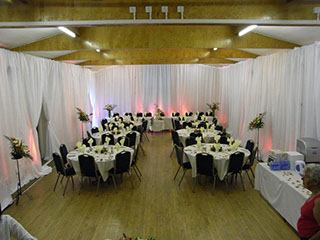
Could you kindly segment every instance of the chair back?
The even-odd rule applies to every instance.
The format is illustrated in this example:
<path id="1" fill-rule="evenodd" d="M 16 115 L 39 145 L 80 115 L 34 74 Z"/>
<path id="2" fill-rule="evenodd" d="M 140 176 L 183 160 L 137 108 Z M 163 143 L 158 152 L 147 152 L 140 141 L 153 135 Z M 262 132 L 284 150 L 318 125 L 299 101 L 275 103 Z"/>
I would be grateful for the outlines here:
<path id="1" fill-rule="evenodd" d="M 124 114 L 126 115 L 124 116 L 132 116 L 132 113 L 128 112 Z"/>
<path id="2" fill-rule="evenodd" d="M 196 138 L 199 137 L 203 137 L 202 133 L 200 132 L 192 132 L 191 134 L 190 132 L 190 137 Z"/>
<path id="3" fill-rule="evenodd" d="M 135 151 L 134 159 L 133 160 L 132 165 L 135 165 L 137 163 L 139 150 L 140 146 L 140 143 L 139 143 Z"/>
<path id="4" fill-rule="evenodd" d="M 199 116 L 203 116 L 204 114 L 204 112 L 199 112 Z"/>
<path id="5" fill-rule="evenodd" d="M 145 119 L 142 123 L 144 133 L 145 132 L 147 131 L 147 125 L 148 123 Z"/>
<path id="6" fill-rule="evenodd" d="M 152 117 L 152 113 L 151 112 L 147 112 L 145 115 L 145 117 Z"/>
<path id="7" fill-rule="evenodd" d="M 134 121 L 134 117 L 132 116 L 130 116 L 130 120 L 133 121 Z"/>
<path id="8" fill-rule="evenodd" d="M 215 128 L 215 130 L 222 131 L 223 129 L 224 128 L 220 125 L 217 125 Z"/>
<path id="9" fill-rule="evenodd" d="M 185 129 L 187 126 L 191 128 L 192 127 L 192 123 L 190 122 L 185 122 L 187 121 L 183 122 L 183 128 Z"/>
<path id="10" fill-rule="evenodd" d="M 178 133 L 174 130 L 171 130 L 172 140 L 174 145 L 181 146 L 181 144 Z"/>
<path id="11" fill-rule="evenodd" d="M 232 173 L 235 174 L 240 172 L 242 168 L 243 164 L 244 157 L 244 153 L 242 152 L 236 152 L 232 154 L 231 154 L 229 158 L 229 162 L 228 173 Z"/>
<path id="12" fill-rule="evenodd" d="M 122 136 L 118 138 L 117 141 L 120 145 L 120 141 L 123 139 L 125 139 L 124 144 L 124 146 L 130 147 L 130 142 L 131 142 L 129 138 L 126 136 Z"/>
<path id="13" fill-rule="evenodd" d="M 252 167 L 254 163 L 255 157 L 257 150 L 257 146 L 251 153 L 249 157 L 249 163 L 250 167 Z"/>
<path id="14" fill-rule="evenodd" d="M 219 141 L 220 144 L 229 144 L 229 143 L 226 136 L 221 136 L 220 140 Z"/>
<path id="15" fill-rule="evenodd" d="M 92 136 L 88 130 L 87 133 L 87 138 L 92 138 Z"/>
<path id="16" fill-rule="evenodd" d="M 63 163 L 66 164 L 67 162 L 67 156 L 68 152 L 67 148 L 65 144 L 61 144 L 59 148 L 61 157 L 62 157 Z"/>
<path id="17" fill-rule="evenodd" d="M 175 129 L 175 125 L 173 117 L 172 119 L 171 117 L 172 129 Z"/>
<path id="18" fill-rule="evenodd" d="M 101 124 L 103 128 L 103 130 L 106 130 L 107 126 L 106 128 L 106 124 L 108 123 L 108 120 L 105 118 L 101 120 Z"/>
<path id="19" fill-rule="evenodd" d="M 192 145 L 197 144 L 197 142 L 195 138 L 193 137 L 188 137 L 186 140 L 185 145 L 188 146 Z"/>
<path id="20" fill-rule="evenodd" d="M 182 147 L 180 147 L 176 145 L 175 144 L 175 148 L 178 164 L 181 166 L 183 166 L 183 156 L 182 158 L 183 151 Z"/>
<path id="21" fill-rule="evenodd" d="M 179 111 L 178 113 L 177 111 L 175 114 L 176 117 L 179 117 L 180 115 Z"/>
<path id="22" fill-rule="evenodd" d="M 139 112 L 135 115 L 138 117 L 143 117 L 143 114 L 140 112 Z"/>
<path id="23" fill-rule="evenodd" d="M 190 112 L 185 115 L 187 116 L 192 116 L 193 114 L 193 112 Z"/>
<path id="24" fill-rule="evenodd" d="M 213 116 L 213 112 L 208 112 L 210 113 L 206 112 L 205 115 L 208 116 Z"/>
<path id="25" fill-rule="evenodd" d="M 57 173 L 60 174 L 61 174 L 65 176 L 66 175 L 64 166 L 63 161 L 58 153 L 54 153 L 52 154 L 56 169 Z"/>
<path id="26" fill-rule="evenodd" d="M 199 128 L 203 127 L 204 129 L 208 129 L 207 128 L 206 122 L 202 122 L 198 124 L 198 128 Z"/>
<path id="27" fill-rule="evenodd" d="M 110 143 L 110 145 L 114 145 L 115 143 L 114 136 L 111 134 L 103 134 L 101 137 L 102 144 L 103 144 L 107 141 L 105 140 L 108 136 L 110 139 L 109 145 Z"/>
<path id="28" fill-rule="evenodd" d="M 98 128 L 97 127 L 93 127 L 92 129 L 91 127 L 91 133 L 93 134 L 99 132 Z"/>
<path id="29" fill-rule="evenodd" d="M 115 164 L 115 169 L 116 173 L 121 173 L 128 172 L 130 167 L 130 159 L 131 155 L 130 152 L 126 151 L 122 152 L 121 152 L 116 155 Z"/>
<path id="30" fill-rule="evenodd" d="M 179 130 L 183 128 L 182 127 L 179 120 L 174 120 L 175 130 Z"/>
<path id="31" fill-rule="evenodd" d="M 85 138 L 82 140 L 82 145 L 83 143 L 86 147 L 90 147 L 90 146 L 89 142 L 88 142 L 90 138 Z M 94 138 L 91 138 L 93 141 L 92 146 L 96 146 L 96 142 Z"/>
<path id="32" fill-rule="evenodd" d="M 215 116 L 212 121 L 214 125 L 217 125 L 218 120 L 217 119 Z"/>
<path id="33" fill-rule="evenodd" d="M 254 148 L 255 143 L 254 142 L 252 139 L 249 139 L 246 144 L 245 148 L 249 150 L 250 152 L 251 155 Z"/>
<path id="34" fill-rule="evenodd" d="M 128 142 L 130 142 L 129 147 L 131 147 L 135 146 L 137 135 L 137 133 L 135 132 L 130 132 L 126 134 L 126 137 L 128 137 L 130 141 Z"/>
<path id="35" fill-rule="evenodd" d="M 213 160 L 213 156 L 208 154 L 200 153 L 196 155 L 196 159 L 197 173 L 203 175 L 209 176 L 213 176 L 214 170 Z"/>
<path id="36" fill-rule="evenodd" d="M 165 114 L 164 113 L 160 113 L 160 116 L 165 116 Z"/>
<path id="37" fill-rule="evenodd" d="M 113 117 L 120 116 L 120 114 L 119 113 L 115 113 L 114 112 Z"/>
<path id="38" fill-rule="evenodd" d="M 79 155 L 78 157 L 80 168 L 81 175 L 89 177 L 98 177 L 96 165 L 95 161 L 93 156 L 85 154 L 81 154 L 83 155 Z"/>

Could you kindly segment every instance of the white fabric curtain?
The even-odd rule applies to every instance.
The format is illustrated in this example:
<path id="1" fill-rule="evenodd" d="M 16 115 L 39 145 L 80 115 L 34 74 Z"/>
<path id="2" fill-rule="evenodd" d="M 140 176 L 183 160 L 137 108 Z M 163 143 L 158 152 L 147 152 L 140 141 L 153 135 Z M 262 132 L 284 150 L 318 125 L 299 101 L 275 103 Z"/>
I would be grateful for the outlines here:
<path id="1" fill-rule="evenodd" d="M 235 137 L 242 140 L 243 145 L 249 139 L 257 140 L 257 131 L 248 131 L 248 124 L 259 112 L 266 112 L 264 128 L 260 130 L 260 149 L 265 160 L 270 149 L 274 148 L 286 151 L 295 151 L 296 139 L 300 137 L 307 137 L 320 138 L 320 111 L 317 105 L 320 95 L 320 43 L 315 44 L 295 49 L 285 53 L 274 54 L 243 62 L 223 68 L 218 68 L 200 65 L 172 65 L 120 66 L 107 68 L 96 73 L 96 102 L 95 109 L 97 121 L 96 126 L 101 119 L 106 116 L 106 112 L 102 110 L 105 104 L 115 104 L 119 106 L 113 111 L 121 113 L 128 112 L 138 112 L 150 111 L 155 113 L 155 103 L 169 116 L 174 110 L 183 113 L 187 111 L 205 111 L 209 109 L 205 103 L 220 102 L 220 109 L 217 114 L 223 126 L 227 127 L 229 132 Z"/>
<path id="2" fill-rule="evenodd" d="M 56 62 L 31 56 L 0 49 L 0 109 L 1 115 L 0 136 L 0 201 L 3 208 L 12 202 L 11 194 L 17 190 L 17 173 L 16 161 L 11 160 L 9 142 L 3 136 L 16 137 L 22 140 L 29 148 L 34 160 L 24 159 L 19 160 L 21 180 L 23 185 L 35 178 L 42 176 L 51 172 L 51 168 L 46 166 L 42 166 L 39 149 L 38 136 L 36 128 L 38 124 L 42 107 L 49 122 L 47 137 L 47 156 L 51 156 L 54 151 L 58 151 L 60 143 L 64 143 L 71 149 L 81 137 L 81 129 L 75 107 L 79 107 L 88 113 L 89 107 L 89 98 L 88 83 L 93 80 L 93 73 L 78 66 Z M 90 128 L 90 123 L 89 126 L 85 126 L 84 131 Z"/>

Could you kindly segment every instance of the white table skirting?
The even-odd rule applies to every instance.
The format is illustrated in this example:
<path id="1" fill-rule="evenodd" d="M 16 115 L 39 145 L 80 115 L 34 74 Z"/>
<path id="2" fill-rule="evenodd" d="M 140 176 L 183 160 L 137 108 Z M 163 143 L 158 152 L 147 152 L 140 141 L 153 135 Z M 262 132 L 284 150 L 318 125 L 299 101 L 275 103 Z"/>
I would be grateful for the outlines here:
<path id="1" fill-rule="evenodd" d="M 90 151 L 90 149 L 86 148 L 85 154 L 91 155 L 95 158 L 96 164 L 101 175 L 103 179 L 103 181 L 106 181 L 109 175 L 108 171 L 114 167 L 114 162 L 116 154 L 122 151 L 128 151 L 131 153 L 130 166 L 131 164 L 133 159 L 134 151 L 132 148 L 128 147 L 121 147 L 119 151 L 118 151 L 113 147 L 115 146 L 108 146 L 107 149 L 108 149 L 108 153 L 104 154 L 106 153 L 99 154 L 94 151 Z M 78 158 L 79 155 L 83 154 L 81 151 L 75 150 L 68 153 L 67 158 L 69 162 L 73 167 L 79 179 L 81 178 L 80 167 L 79 163 Z M 113 151 L 112 153 L 110 152 Z"/>
<path id="2" fill-rule="evenodd" d="M 222 145 L 224 150 L 226 151 L 222 152 L 214 152 L 210 150 L 212 146 L 212 144 L 203 143 L 200 151 L 197 151 L 196 146 L 197 145 L 192 145 L 184 148 L 184 162 L 189 161 L 191 165 L 192 169 L 192 177 L 196 177 L 197 176 L 196 165 L 196 156 L 198 153 L 205 152 L 213 156 L 214 158 L 214 166 L 217 170 L 218 176 L 220 180 L 223 180 L 226 174 L 227 174 L 229 163 L 229 158 L 231 154 L 236 152 L 236 151 L 227 151 L 228 147 L 227 145 Z M 243 152 L 245 155 L 244 163 L 248 158 L 250 154 L 250 151 L 244 148 L 238 148 L 238 151 Z"/>
<path id="3" fill-rule="evenodd" d="M 302 206 L 312 193 L 308 190 L 303 188 L 302 180 L 298 173 L 291 171 L 271 171 L 267 163 L 261 163 L 257 165 L 255 172 L 255 189 L 259 191 L 262 195 L 286 220 L 293 228 L 297 230 L 297 222 L 300 216 L 300 210 Z"/>

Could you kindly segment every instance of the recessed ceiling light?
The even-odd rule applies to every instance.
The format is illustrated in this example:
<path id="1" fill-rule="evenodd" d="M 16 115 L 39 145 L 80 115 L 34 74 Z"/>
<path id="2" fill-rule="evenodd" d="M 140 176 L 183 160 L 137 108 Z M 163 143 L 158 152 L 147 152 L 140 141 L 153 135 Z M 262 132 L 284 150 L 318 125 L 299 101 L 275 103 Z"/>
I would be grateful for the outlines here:
<path id="1" fill-rule="evenodd" d="M 237 34 L 240 36 L 242 36 L 251 31 L 257 27 L 259 26 L 257 25 L 251 25 L 242 30 Z"/>
<path id="2" fill-rule="evenodd" d="M 76 34 L 67 28 L 63 27 L 64 26 L 59 26 L 58 29 L 70 36 L 74 38 L 76 37 Z"/>
<path id="3" fill-rule="evenodd" d="M 100 52 L 100 49 L 96 49 L 97 52 Z"/>
<path id="4" fill-rule="evenodd" d="M 88 46 L 92 47 L 93 45 L 91 42 L 87 41 L 83 42 Z"/>
<path id="5" fill-rule="evenodd" d="M 214 47 L 216 48 L 213 48 L 214 51 L 218 50 L 218 48 Z"/>

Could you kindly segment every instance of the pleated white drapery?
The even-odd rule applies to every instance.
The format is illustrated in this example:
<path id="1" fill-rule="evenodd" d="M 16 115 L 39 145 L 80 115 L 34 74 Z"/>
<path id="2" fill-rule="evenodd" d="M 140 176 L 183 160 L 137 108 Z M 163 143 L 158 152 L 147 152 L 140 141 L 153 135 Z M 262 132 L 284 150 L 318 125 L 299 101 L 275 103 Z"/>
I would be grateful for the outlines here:
<path id="1" fill-rule="evenodd" d="M 16 191 L 17 187 L 16 162 L 10 159 L 10 147 L 8 141 L 2 136 L 5 135 L 22 139 L 25 144 L 27 144 L 33 157 L 33 161 L 26 159 L 19 160 L 20 170 L 22 185 L 26 184 L 31 180 L 47 174 L 51 172 L 51 167 L 46 166 L 42 166 L 39 148 L 37 127 L 39 120 L 42 107 L 48 120 L 47 145 L 46 156 L 51 156 L 53 152 L 58 151 L 60 143 L 64 143 L 69 147 L 73 147 L 75 142 L 81 138 L 80 124 L 77 118 L 75 107 L 82 107 L 84 110 L 89 109 L 89 94 L 87 85 L 92 79 L 93 75 L 91 71 L 85 70 L 80 67 L 39 58 L 0 49 L 0 117 L 1 121 L 0 132 L 0 201 L 3 208 L 12 202 L 11 194 Z"/>

